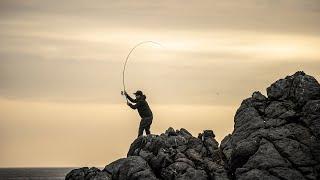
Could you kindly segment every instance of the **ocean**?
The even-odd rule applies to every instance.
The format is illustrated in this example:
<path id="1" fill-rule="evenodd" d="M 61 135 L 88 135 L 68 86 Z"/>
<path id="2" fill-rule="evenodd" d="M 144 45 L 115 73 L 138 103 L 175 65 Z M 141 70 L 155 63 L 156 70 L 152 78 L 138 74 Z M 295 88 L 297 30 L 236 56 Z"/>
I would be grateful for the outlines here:
<path id="1" fill-rule="evenodd" d="M 75 168 L 71 167 L 69 168 L 0 168 L 0 180 L 62 180 L 64 179 L 66 174 L 73 169 Z"/>

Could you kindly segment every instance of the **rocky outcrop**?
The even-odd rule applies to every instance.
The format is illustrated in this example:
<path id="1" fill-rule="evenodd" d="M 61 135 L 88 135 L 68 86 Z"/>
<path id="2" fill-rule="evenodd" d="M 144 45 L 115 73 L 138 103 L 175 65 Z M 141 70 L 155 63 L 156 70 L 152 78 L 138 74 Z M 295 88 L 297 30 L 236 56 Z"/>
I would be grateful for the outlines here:
<path id="1" fill-rule="evenodd" d="M 298 72 L 293 75 L 277 81 L 267 88 L 267 98 L 259 92 L 254 92 L 251 98 L 245 99 L 236 113 L 234 120 L 234 132 L 223 139 L 220 147 L 223 153 L 225 162 L 226 162 L 230 176 L 236 179 L 320 179 L 320 138 L 319 134 L 320 130 L 320 86 L 316 79 L 302 72 Z"/>
<path id="2" fill-rule="evenodd" d="M 126 158 L 119 159 L 106 166 L 103 170 L 95 168 L 82 168 L 73 170 L 66 175 L 66 180 L 99 180 L 145 180 L 149 179 L 170 180 L 203 180 L 252 179 L 308 179 L 312 180 L 320 179 L 320 86 L 316 79 L 302 72 L 298 72 L 293 75 L 277 81 L 267 88 L 267 97 L 258 92 L 254 92 L 250 98 L 244 100 L 234 116 L 234 131 L 222 140 L 220 147 L 212 130 L 206 130 L 194 138 L 186 129 L 175 130 L 171 128 L 161 135 L 151 135 L 138 137 L 131 145 Z"/>
<path id="3" fill-rule="evenodd" d="M 197 137 L 193 137 L 186 129 L 175 130 L 170 127 L 166 132 L 160 135 L 154 135 L 142 136 L 136 139 L 131 145 L 127 157 L 115 161 L 108 165 L 102 170 L 94 168 L 82 168 L 71 171 L 65 178 L 69 180 L 82 179 L 126 180 L 156 180 L 158 179 L 171 180 L 175 179 L 180 180 L 205 180 L 210 179 L 225 180 L 229 179 L 227 176 L 227 172 L 224 167 L 224 163 L 221 159 L 221 153 L 218 142 L 214 139 L 215 136 L 212 130 L 206 130 Z"/>
<path id="4" fill-rule="evenodd" d="M 88 167 L 82 167 L 84 168 L 75 169 L 70 172 L 67 174 L 65 179 L 72 180 L 107 180 L 111 180 L 111 174 L 107 172 L 101 171 L 100 169 L 93 167 L 89 169 Z"/>
<path id="5" fill-rule="evenodd" d="M 223 161 L 221 161 L 221 154 L 218 146 L 218 142 L 214 139 L 215 136 L 212 130 L 207 130 L 200 134 L 197 138 L 192 136 L 186 129 L 175 130 L 170 127 L 167 131 L 159 136 L 155 135 L 152 135 L 140 137 L 133 142 L 128 153 L 128 157 L 140 156 L 148 163 L 155 174 L 157 178 L 166 180 L 179 179 L 201 180 L 212 179 L 228 179 L 227 174 L 223 166 Z"/>

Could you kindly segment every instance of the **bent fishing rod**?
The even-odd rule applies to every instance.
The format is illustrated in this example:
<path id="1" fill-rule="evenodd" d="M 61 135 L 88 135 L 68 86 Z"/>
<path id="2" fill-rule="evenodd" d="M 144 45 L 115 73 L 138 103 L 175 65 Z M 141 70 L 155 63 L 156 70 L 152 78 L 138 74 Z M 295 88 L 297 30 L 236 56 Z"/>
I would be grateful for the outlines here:
<path id="1" fill-rule="evenodd" d="M 131 49 L 126 58 L 124 64 L 122 74 L 122 79 L 123 91 L 121 91 L 121 95 L 126 95 L 124 94 L 126 91 L 125 76 L 126 67 L 129 60 L 130 56 L 135 49 L 144 44 L 150 43 L 153 44 L 157 45 L 161 47 L 163 47 L 160 43 L 153 41 L 143 41 L 137 44 Z M 128 98 L 125 96 L 126 97 L 126 101 L 128 102 Z"/>

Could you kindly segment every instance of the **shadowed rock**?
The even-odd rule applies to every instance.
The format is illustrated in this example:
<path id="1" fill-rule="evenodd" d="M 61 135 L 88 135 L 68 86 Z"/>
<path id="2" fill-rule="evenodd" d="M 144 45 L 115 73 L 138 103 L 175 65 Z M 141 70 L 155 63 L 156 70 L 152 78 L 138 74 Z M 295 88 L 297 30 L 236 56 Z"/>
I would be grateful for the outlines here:
<path id="1" fill-rule="evenodd" d="M 104 172 L 97 168 L 93 167 L 89 169 L 88 167 L 82 167 L 84 168 L 75 169 L 70 172 L 67 174 L 65 179 L 72 180 L 111 180 L 111 174 L 106 172 Z"/>
<path id="2" fill-rule="evenodd" d="M 155 176 L 147 163 L 142 157 L 138 156 L 130 156 L 132 157 L 124 158 L 120 159 L 106 166 L 103 170 L 103 171 L 111 174 L 112 179 L 126 180 L 127 179 L 148 180 L 154 180 L 158 179 Z"/>
<path id="3" fill-rule="evenodd" d="M 173 180 L 186 180 L 229 179 L 222 160 L 218 142 L 214 138 L 215 136 L 212 130 L 206 130 L 204 131 L 201 139 L 194 137 L 185 129 L 175 130 L 173 128 L 169 128 L 166 132 L 160 135 L 139 136 L 131 145 L 126 158 L 123 158 L 113 162 L 105 167 L 102 171 L 98 170 L 92 177 L 88 177 L 86 172 L 88 168 L 84 169 L 82 168 L 71 171 L 65 178 L 69 180 L 76 179 L 92 179 L 103 173 L 108 174 L 104 178 L 107 180 L 111 179 L 114 180 L 148 180 L 156 179 Z"/>
<path id="4" fill-rule="evenodd" d="M 267 88 L 268 98 L 259 92 L 254 92 L 251 97 L 244 100 L 235 114 L 234 121 L 234 131 L 222 140 L 220 147 L 212 130 L 206 130 L 194 137 L 185 129 L 176 130 L 170 128 L 160 135 L 154 135 L 142 136 L 133 141 L 127 154 L 127 158 L 120 159 L 109 164 L 102 170 L 95 168 L 81 168 L 73 170 L 67 174 L 66 180 L 145 180 L 149 179 L 170 180 L 216 180 L 239 179 L 243 180 L 260 179 L 274 179 L 289 180 L 302 179 L 313 180 L 320 179 L 320 86 L 316 79 L 302 72 L 296 72 L 295 74 L 277 81 Z"/>
<path id="5" fill-rule="evenodd" d="M 227 179 L 227 173 L 223 167 L 223 163 L 220 157 L 220 151 L 218 146 L 218 142 L 214 139 L 215 136 L 213 132 L 208 130 L 204 131 L 201 139 L 194 137 L 185 129 L 175 130 L 173 128 L 169 128 L 166 132 L 160 135 L 150 135 L 137 138 L 131 145 L 128 153 L 128 157 L 135 156 L 141 156 L 144 160 L 148 162 L 158 178 L 167 180 L 178 179 L 205 179 L 217 177 L 221 177 Z M 215 166 L 214 166 L 209 163 L 215 163 Z"/>
<path id="6" fill-rule="evenodd" d="M 235 128 L 232 134 L 225 137 L 220 147 L 224 155 L 230 176 L 236 179 L 319 179 L 320 153 L 320 141 L 319 136 L 320 128 L 320 86 L 316 79 L 302 72 L 298 72 L 293 75 L 277 81 L 267 88 L 268 97 L 264 97 L 261 93 L 257 92 L 253 93 L 252 97 L 243 101 L 235 116 Z"/>

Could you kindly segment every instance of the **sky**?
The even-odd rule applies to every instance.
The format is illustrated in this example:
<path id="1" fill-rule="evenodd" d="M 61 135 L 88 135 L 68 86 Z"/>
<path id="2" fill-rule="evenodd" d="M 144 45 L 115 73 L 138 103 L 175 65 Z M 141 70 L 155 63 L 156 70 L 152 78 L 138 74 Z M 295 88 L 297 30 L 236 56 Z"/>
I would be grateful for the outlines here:
<path id="1" fill-rule="evenodd" d="M 219 142 L 233 130 L 233 117 L 242 100 L 251 96 L 254 91 L 260 91 L 266 95 L 265 89 L 274 81 L 301 70 L 313 76 L 319 81 L 320 63 L 320 2 L 316 0 L 239 0 L 169 1 L 141 0 L 137 1 L 77 0 L 62 1 L 36 0 L 21 1 L 17 0 L 0 0 L 0 167 L 30 167 L 103 166 L 121 157 L 125 157 L 131 142 L 136 138 L 138 126 L 140 120 L 138 114 L 127 107 L 125 100 L 120 94 L 122 87 L 122 71 L 125 58 L 133 46 L 142 41 L 151 40 L 160 43 L 163 47 L 150 44 L 145 44 L 136 49 L 130 58 L 127 68 L 125 81 L 129 94 L 140 88 L 146 95 L 154 114 L 154 119 L 151 131 L 155 134 L 161 134 L 170 126 L 176 129 L 187 128 L 194 136 L 206 129 L 213 129 Z"/>

